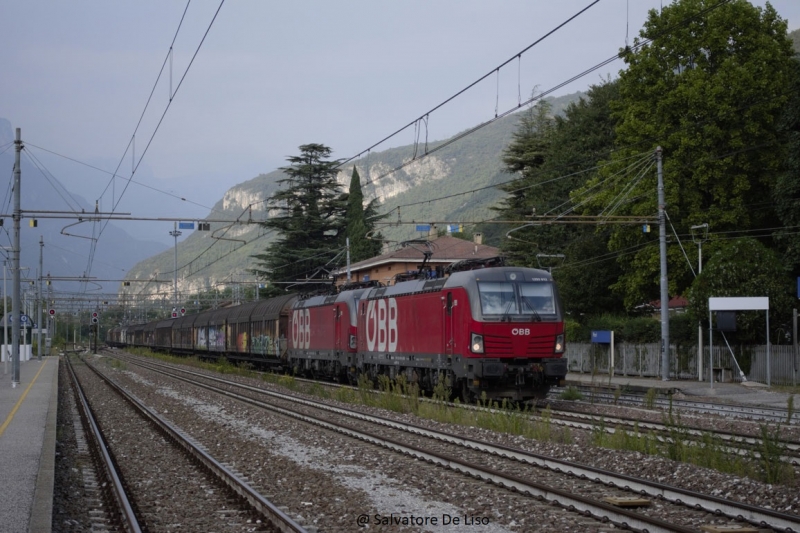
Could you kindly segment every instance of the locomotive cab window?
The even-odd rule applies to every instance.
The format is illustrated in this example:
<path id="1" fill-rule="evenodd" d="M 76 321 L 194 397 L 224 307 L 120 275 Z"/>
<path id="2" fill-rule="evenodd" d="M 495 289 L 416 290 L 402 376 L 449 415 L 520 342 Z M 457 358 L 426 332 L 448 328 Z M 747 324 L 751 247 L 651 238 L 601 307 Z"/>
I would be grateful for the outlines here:
<path id="1" fill-rule="evenodd" d="M 526 283 L 519 283 L 520 294 L 522 305 L 522 313 L 533 312 L 540 314 L 550 315 L 555 314 L 556 309 L 555 304 L 555 298 L 552 284 L 548 283 Z"/>
<path id="2" fill-rule="evenodd" d="M 510 282 L 480 282 L 478 285 L 480 296 L 481 307 L 483 315 L 495 315 L 518 314 L 514 288 L 514 284 Z"/>
<path id="3" fill-rule="evenodd" d="M 478 282 L 478 289 L 480 296 L 481 309 L 484 316 L 489 315 L 499 315 L 504 317 L 517 316 L 529 316 L 556 315 L 556 309 L 555 296 L 552 283 L 548 282 L 508 282 Z"/>

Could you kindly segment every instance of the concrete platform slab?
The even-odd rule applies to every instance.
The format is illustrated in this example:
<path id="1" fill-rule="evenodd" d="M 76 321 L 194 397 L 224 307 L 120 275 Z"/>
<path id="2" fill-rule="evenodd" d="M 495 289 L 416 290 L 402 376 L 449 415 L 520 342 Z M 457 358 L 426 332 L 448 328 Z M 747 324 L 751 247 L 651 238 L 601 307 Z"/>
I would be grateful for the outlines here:
<path id="1" fill-rule="evenodd" d="M 20 363 L 20 383 L 12 388 L 10 371 L 0 382 L 0 474 L 0 528 L 0 532 L 47 532 L 51 531 L 56 428 L 58 372 L 59 360 L 58 356 L 47 356 L 40 361 L 34 359 Z"/>

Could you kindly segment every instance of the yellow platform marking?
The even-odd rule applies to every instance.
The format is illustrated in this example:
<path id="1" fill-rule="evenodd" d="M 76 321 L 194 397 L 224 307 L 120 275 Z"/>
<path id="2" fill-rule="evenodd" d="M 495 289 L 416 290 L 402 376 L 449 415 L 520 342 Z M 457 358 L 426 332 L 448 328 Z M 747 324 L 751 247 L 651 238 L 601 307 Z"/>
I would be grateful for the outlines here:
<path id="1" fill-rule="evenodd" d="M 17 402 L 6 419 L 0 427 L 0 436 L 2 436 L 4 432 L 13 419 L 16 413 L 19 408 L 33 385 L 38 378 L 44 367 L 47 362 L 48 361 L 44 361 L 41 367 L 18 401 Z"/>

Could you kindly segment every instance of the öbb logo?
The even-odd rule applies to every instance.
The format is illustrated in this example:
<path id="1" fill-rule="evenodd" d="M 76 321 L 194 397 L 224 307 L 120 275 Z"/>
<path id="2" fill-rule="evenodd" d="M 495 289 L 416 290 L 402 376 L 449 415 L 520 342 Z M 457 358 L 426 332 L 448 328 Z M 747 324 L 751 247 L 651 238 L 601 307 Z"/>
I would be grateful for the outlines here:
<path id="1" fill-rule="evenodd" d="M 367 347 L 368 351 L 385 351 L 392 352 L 396 351 L 398 342 L 398 336 L 397 321 L 398 317 L 397 304 L 394 298 L 373 300 L 368 303 L 366 318 L 366 333 Z"/>
<path id="2" fill-rule="evenodd" d="M 530 335 L 530 329 L 528 328 L 513 328 L 511 331 L 512 335 Z"/>
<path id="3" fill-rule="evenodd" d="M 292 329 L 291 333 L 292 337 L 292 342 L 295 348 L 300 349 L 310 349 L 310 313 L 308 309 L 293 310 L 292 323 Z"/>

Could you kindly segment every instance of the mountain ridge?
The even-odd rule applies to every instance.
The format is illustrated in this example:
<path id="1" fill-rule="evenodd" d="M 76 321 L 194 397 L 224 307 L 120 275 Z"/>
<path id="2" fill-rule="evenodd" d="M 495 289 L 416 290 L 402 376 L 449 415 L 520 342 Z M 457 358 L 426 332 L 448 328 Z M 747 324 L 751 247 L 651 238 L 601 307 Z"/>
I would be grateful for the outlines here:
<path id="1" fill-rule="evenodd" d="M 358 169 L 366 202 L 377 197 L 381 203 L 381 213 L 389 213 L 387 224 L 380 228 L 390 245 L 419 236 L 414 227 L 418 223 L 428 223 L 437 221 L 476 222 L 495 216 L 490 208 L 502 199 L 504 193 L 493 186 L 514 178 L 503 170 L 501 156 L 517 128 L 519 112 L 496 120 L 461 139 L 462 131 L 449 139 L 418 145 L 407 145 L 370 153 L 366 156 L 342 166 L 336 178 L 346 191 L 354 165 Z M 213 208 L 207 220 L 229 219 L 232 223 L 211 222 L 211 232 L 196 231 L 177 245 L 178 269 L 177 289 L 181 295 L 212 291 L 215 287 L 258 283 L 247 270 L 255 266 L 254 254 L 261 252 L 274 236 L 256 223 L 269 218 L 264 206 L 284 175 L 279 169 L 258 176 L 229 188 Z M 147 284 L 139 291 L 150 295 L 173 293 L 172 284 L 167 288 L 163 280 L 175 278 L 175 249 L 145 259 L 131 268 L 126 279 L 135 280 L 161 279 L 162 283 Z M 585 93 L 574 93 L 557 99 L 550 98 L 554 114 L 559 113 L 571 102 L 578 100 Z"/>

